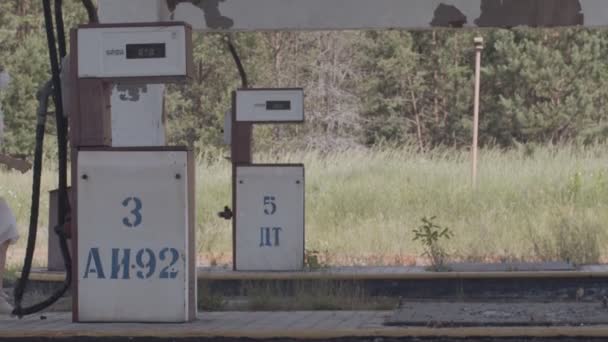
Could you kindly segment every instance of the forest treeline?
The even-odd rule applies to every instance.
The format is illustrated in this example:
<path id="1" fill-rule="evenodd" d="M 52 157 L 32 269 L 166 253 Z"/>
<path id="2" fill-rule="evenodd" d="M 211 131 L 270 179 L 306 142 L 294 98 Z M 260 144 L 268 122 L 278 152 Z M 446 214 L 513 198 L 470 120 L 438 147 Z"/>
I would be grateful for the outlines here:
<path id="1" fill-rule="evenodd" d="M 422 151 L 441 146 L 465 147 L 470 144 L 472 133 L 474 54 L 473 38 L 480 34 L 485 40 L 482 62 L 480 144 L 488 146 L 509 147 L 520 144 L 572 143 L 587 144 L 604 141 L 608 135 L 608 31 L 599 29 L 521 29 L 508 30 L 454 31 L 447 30 L 419 31 L 273 32 L 236 34 L 232 37 L 238 49 L 252 87 L 304 87 L 306 95 L 306 124 L 266 126 L 256 128 L 256 147 L 261 150 L 272 145 L 293 148 L 315 148 L 327 150 L 353 146 L 372 146 L 380 144 L 416 144 Z M 13 82 L 0 96 L 5 114 L 5 142 L 1 148 L 9 153 L 32 154 L 34 142 L 37 89 L 50 77 L 48 55 L 40 1 L 2 0 L 0 4 L 0 64 L 11 74 Z M 230 104 L 230 94 L 240 83 L 238 72 L 226 46 L 226 36 L 219 34 L 195 34 L 195 76 L 188 84 L 168 86 L 166 96 L 167 132 L 171 144 L 184 144 L 196 148 L 221 148 L 223 117 Z M 70 27 L 87 20 L 80 1 L 65 1 L 66 24 Z"/>

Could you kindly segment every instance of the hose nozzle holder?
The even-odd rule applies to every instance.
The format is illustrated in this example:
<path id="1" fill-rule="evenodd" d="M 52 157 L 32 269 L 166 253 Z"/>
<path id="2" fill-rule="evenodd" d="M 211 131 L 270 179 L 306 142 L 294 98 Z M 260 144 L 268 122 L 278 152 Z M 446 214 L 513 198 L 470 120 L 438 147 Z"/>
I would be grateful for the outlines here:
<path id="1" fill-rule="evenodd" d="M 233 217 L 233 213 L 231 209 L 227 206 L 225 206 L 223 211 L 218 213 L 218 216 L 225 219 L 226 220 L 231 220 Z"/>

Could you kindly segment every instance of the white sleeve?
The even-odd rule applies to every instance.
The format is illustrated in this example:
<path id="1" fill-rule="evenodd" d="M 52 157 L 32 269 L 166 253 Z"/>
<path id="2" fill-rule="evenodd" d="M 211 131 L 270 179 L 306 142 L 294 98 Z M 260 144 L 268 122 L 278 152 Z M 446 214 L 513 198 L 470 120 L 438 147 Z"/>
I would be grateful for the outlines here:
<path id="1" fill-rule="evenodd" d="M 1 72 L 0 73 L 0 90 L 1 90 L 8 87 L 10 83 L 11 79 L 10 75 L 5 71 Z"/>
<path id="2" fill-rule="evenodd" d="M 12 212 L 4 198 L 0 198 L 0 244 L 9 241 L 14 244 L 19 237 L 17 230 L 16 220 Z"/>

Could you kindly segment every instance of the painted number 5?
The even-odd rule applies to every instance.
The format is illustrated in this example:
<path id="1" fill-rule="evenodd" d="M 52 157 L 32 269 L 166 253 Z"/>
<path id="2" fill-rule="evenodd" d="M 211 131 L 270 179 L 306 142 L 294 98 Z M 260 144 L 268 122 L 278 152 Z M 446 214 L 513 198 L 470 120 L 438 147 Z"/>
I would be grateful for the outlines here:
<path id="1" fill-rule="evenodd" d="M 123 224 L 128 227 L 132 228 L 136 227 L 140 225 L 142 221 L 141 208 L 142 210 L 142 204 L 141 200 L 137 197 L 128 197 L 121 203 L 125 208 L 129 208 L 132 202 L 134 202 L 134 208 L 129 212 L 132 214 L 132 218 L 130 217 L 123 217 Z"/>
<path id="2" fill-rule="evenodd" d="M 264 199 L 264 213 L 267 215 L 271 215 L 275 214 L 277 208 L 275 202 L 275 197 L 273 196 L 265 196 Z"/>

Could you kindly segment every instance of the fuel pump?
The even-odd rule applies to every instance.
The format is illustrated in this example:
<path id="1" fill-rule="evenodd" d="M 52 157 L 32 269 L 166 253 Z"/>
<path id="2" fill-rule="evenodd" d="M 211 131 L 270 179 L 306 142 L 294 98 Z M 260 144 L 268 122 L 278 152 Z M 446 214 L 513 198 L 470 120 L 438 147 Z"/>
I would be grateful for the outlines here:
<path id="1" fill-rule="evenodd" d="M 191 27 L 182 23 L 167 23 L 103 24 L 83 25 L 71 32 L 71 60 L 72 82 L 78 90 L 75 96 L 71 96 L 72 186 L 74 193 L 72 228 L 73 271 L 75 278 L 73 320 L 77 322 L 186 322 L 196 318 L 196 285 L 194 239 L 195 216 L 194 211 L 194 160 L 192 152 L 184 147 L 162 147 L 112 146 L 112 123 L 109 106 L 110 90 L 113 84 L 152 84 L 184 81 L 193 75 Z"/>
<path id="2" fill-rule="evenodd" d="M 192 152 L 184 147 L 112 146 L 112 124 L 109 100 L 112 87 L 116 84 L 150 84 L 186 81 L 193 74 L 191 27 L 181 22 L 159 23 L 96 24 L 82 25 L 72 30 L 69 61 L 60 67 L 60 57 L 67 61 L 61 16 L 61 0 L 55 3 L 57 23 L 58 42 L 53 31 L 50 1 L 44 2 L 53 79 L 40 93 L 40 105 L 34 173 L 32 212 L 24 270 L 15 290 L 16 308 L 14 313 L 20 317 L 44 309 L 60 297 L 73 284 L 73 321 L 78 322 L 182 322 L 194 320 L 196 312 L 196 283 L 194 249 L 194 165 Z M 58 234 L 67 272 L 64 287 L 45 302 L 23 309 L 21 302 L 29 274 L 35 243 L 46 105 L 51 89 L 57 111 L 59 149 Z M 67 119 L 63 113 L 63 99 L 70 117 L 72 203 L 67 202 Z M 67 238 L 71 238 L 72 256 L 68 253 Z M 89 11 L 89 17 L 96 21 L 96 13 Z M 62 85 L 71 92 L 62 95 Z M 60 70 L 65 75 L 62 81 L 59 76 Z"/>
<path id="3" fill-rule="evenodd" d="M 226 208 L 219 215 L 224 218 L 233 220 L 233 269 L 239 271 L 296 271 L 304 268 L 304 236 L 305 179 L 304 164 L 256 164 L 251 161 L 251 138 L 250 127 L 255 124 L 303 123 L 304 119 L 304 93 L 302 89 L 296 89 L 239 89 L 233 93 L 231 119 L 226 121 L 225 131 L 230 135 L 231 146 L 233 199 L 232 206 L 233 210 Z"/>

